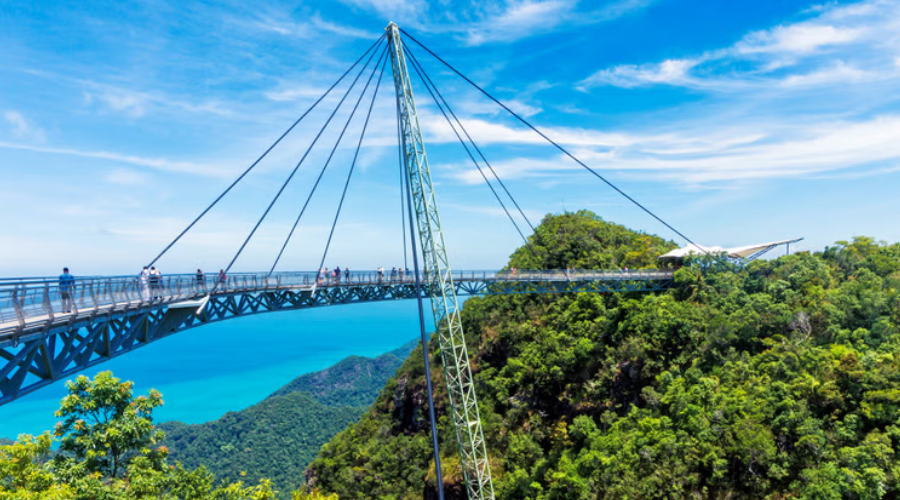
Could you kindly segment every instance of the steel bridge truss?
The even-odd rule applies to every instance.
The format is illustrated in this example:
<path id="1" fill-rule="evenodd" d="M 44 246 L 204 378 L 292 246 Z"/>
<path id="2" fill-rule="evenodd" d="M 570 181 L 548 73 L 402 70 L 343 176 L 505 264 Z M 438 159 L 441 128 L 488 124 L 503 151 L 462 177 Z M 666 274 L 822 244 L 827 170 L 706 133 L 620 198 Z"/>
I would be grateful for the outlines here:
<path id="1" fill-rule="evenodd" d="M 138 280 L 111 286 L 114 291 L 104 290 L 102 298 L 84 293 L 84 288 L 96 288 L 92 285 L 79 285 L 82 291 L 71 313 L 63 312 L 60 292 L 46 284 L 33 286 L 31 294 L 48 300 L 17 311 L 20 320 L 0 324 L 0 405 L 105 361 L 185 330 L 214 322 L 262 313 L 293 310 L 335 305 L 365 303 L 416 298 L 414 283 L 408 279 L 396 281 L 369 276 L 350 283 L 324 283 L 320 285 L 275 284 L 261 280 L 230 280 L 228 285 L 204 301 L 206 289 L 169 283 L 158 291 L 160 299 L 144 300 Z M 621 275 L 611 272 L 567 276 L 562 272 L 543 271 L 517 275 L 489 273 L 457 273 L 453 285 L 455 295 L 470 295 L 596 292 L 642 292 L 667 290 L 672 284 L 671 272 L 636 273 Z M 424 296 L 431 296 L 433 292 L 426 283 L 423 290 Z M 298 281 L 314 282 L 316 276 Z"/>

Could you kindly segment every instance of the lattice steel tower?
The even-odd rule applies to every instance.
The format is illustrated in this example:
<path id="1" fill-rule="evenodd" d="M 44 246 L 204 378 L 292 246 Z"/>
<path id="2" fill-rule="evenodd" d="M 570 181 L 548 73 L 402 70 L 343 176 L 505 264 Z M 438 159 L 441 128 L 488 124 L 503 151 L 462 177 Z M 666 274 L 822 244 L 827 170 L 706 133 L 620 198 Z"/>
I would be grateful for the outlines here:
<path id="1" fill-rule="evenodd" d="M 390 47 L 393 73 L 399 109 L 404 167 L 408 175 L 421 249 L 423 254 L 426 288 L 430 296 L 450 402 L 452 415 L 463 472 L 470 500 L 494 500 L 494 495 L 490 469 L 469 361 L 441 225 L 424 144 L 421 133 L 399 30 L 396 24 L 390 23 L 386 29 Z"/>

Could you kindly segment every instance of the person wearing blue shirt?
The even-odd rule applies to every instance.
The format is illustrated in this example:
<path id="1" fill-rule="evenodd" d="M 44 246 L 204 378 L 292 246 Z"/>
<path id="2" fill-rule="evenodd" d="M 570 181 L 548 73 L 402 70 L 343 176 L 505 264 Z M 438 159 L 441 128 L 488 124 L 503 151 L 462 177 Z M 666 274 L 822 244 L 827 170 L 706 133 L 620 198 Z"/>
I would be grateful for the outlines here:
<path id="1" fill-rule="evenodd" d="M 62 302 L 62 310 L 66 313 L 71 313 L 74 306 L 74 300 L 73 296 L 75 287 L 75 279 L 69 272 L 68 268 L 64 266 L 63 273 L 59 277 L 59 286 Z"/>

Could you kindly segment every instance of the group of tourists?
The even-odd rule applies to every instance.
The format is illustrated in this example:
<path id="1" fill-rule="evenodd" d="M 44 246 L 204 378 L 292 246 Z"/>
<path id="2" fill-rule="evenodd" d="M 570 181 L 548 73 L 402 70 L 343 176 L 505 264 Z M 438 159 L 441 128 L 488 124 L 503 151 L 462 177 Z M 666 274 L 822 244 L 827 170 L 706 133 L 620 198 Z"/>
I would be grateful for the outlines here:
<path id="1" fill-rule="evenodd" d="M 164 285 L 161 272 L 154 266 L 144 266 L 139 276 L 139 281 L 143 301 L 162 300 Z M 205 272 L 198 268 L 195 275 L 195 281 L 198 291 L 208 290 Z M 216 281 L 216 288 L 221 291 L 227 290 L 227 276 L 224 269 L 220 269 Z"/>
<path id="2" fill-rule="evenodd" d="M 227 275 L 224 269 L 221 268 L 216 278 L 216 288 L 223 291 L 227 290 L 227 286 L 228 282 Z M 198 290 L 207 290 L 207 282 L 205 273 L 200 269 L 198 268 L 195 276 L 195 280 Z"/>
<path id="3" fill-rule="evenodd" d="M 143 301 L 148 301 L 157 300 L 162 298 L 163 281 L 161 272 L 154 266 L 144 266 L 139 276 L 140 287 Z"/>
<path id="4" fill-rule="evenodd" d="M 340 266 L 338 266 L 332 270 L 326 267 L 324 270 L 320 267 L 317 278 L 318 285 L 341 284 L 342 276 L 343 276 L 344 282 L 349 284 L 351 276 L 349 268 L 345 268 L 342 270 Z"/>
<path id="5" fill-rule="evenodd" d="M 390 273 L 389 278 L 390 282 L 402 282 L 407 280 L 412 277 L 411 271 L 406 267 L 405 272 L 403 267 L 393 267 Z M 383 267 L 379 267 L 377 270 L 378 283 L 385 283 L 385 272 Z"/>
<path id="6" fill-rule="evenodd" d="M 144 266 L 139 275 L 138 280 L 141 292 L 142 301 L 148 302 L 162 299 L 164 286 L 161 271 L 154 266 Z M 64 267 L 63 272 L 58 278 L 58 287 L 60 295 L 62 312 L 70 313 L 76 310 L 75 303 L 75 278 L 70 272 L 68 267 Z M 218 290 L 227 290 L 227 276 L 224 269 L 220 269 L 216 281 Z M 201 269 L 197 269 L 195 280 L 198 290 L 206 290 L 206 277 Z M 345 275 L 349 281 L 349 268 Z"/>
<path id="7" fill-rule="evenodd" d="M 351 273 L 349 268 L 337 266 L 333 270 L 328 268 L 320 268 L 317 274 L 316 281 L 318 285 L 339 285 L 343 283 L 347 284 L 351 284 Z M 397 267 L 393 267 L 386 279 L 386 275 L 384 267 L 380 266 L 376 269 L 376 280 L 379 284 L 387 282 L 401 282 L 406 281 L 412 278 L 412 272 L 407 268 Z"/>

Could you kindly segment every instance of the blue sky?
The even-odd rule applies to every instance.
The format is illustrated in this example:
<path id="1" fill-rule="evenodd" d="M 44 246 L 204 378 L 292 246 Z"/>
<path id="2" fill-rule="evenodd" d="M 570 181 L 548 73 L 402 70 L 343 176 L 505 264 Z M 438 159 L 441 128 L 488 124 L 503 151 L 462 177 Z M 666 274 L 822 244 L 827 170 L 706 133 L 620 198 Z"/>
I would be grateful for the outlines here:
<path id="1" fill-rule="evenodd" d="M 76 274 L 135 273 L 245 168 L 394 21 L 698 243 L 728 246 L 804 236 L 802 248 L 814 250 L 861 233 L 889 241 L 899 241 L 900 169 L 900 1 L 827 2 L 792 1 L 716 2 L 659 0 L 581 1 L 456 1 L 343 0 L 339 2 L 0 2 L 0 276 L 47 275 L 68 264 Z M 673 238 L 664 228 L 548 146 L 413 46 L 417 55 L 534 223 L 547 212 L 588 208 L 613 221 Z M 388 68 L 327 264 L 363 269 L 402 263 L 399 195 L 391 81 Z M 500 267 L 520 241 L 417 80 L 414 84 L 453 268 Z M 330 97 L 160 263 L 164 273 L 225 266 L 339 99 Z M 280 266 L 283 270 L 316 268 L 362 123 L 357 115 Z M 347 114 L 343 107 L 234 269 L 268 270 Z"/>

